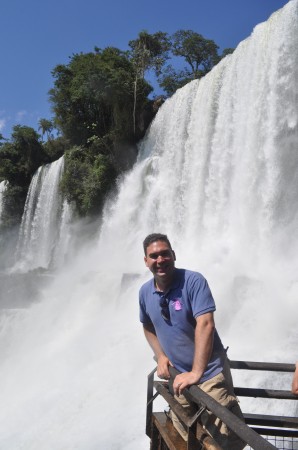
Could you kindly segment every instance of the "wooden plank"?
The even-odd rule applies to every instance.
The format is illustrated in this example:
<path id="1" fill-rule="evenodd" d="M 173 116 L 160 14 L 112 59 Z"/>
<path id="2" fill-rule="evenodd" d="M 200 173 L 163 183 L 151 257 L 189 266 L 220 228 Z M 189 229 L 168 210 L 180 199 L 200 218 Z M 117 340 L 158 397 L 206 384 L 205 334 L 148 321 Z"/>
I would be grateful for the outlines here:
<path id="1" fill-rule="evenodd" d="M 152 416 L 153 426 L 157 428 L 159 432 L 166 444 L 169 450 L 187 450 L 187 444 L 173 426 L 171 421 L 167 417 L 165 413 L 161 412 L 155 412 Z M 152 450 L 158 450 L 158 448 L 152 448 Z"/>

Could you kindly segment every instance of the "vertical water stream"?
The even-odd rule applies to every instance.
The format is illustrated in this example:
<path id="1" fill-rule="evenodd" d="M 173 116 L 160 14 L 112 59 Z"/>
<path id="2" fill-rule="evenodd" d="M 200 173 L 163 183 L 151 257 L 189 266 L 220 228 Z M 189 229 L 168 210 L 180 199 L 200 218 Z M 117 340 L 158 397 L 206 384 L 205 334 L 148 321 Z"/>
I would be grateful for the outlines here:
<path id="1" fill-rule="evenodd" d="M 69 205 L 62 197 L 59 190 L 59 185 L 63 171 L 64 165 L 64 156 L 50 164 L 40 167 L 34 175 L 29 188 L 20 230 L 17 252 L 17 262 L 16 267 L 24 271 L 39 268 L 51 268 L 59 259 L 63 259 L 63 253 L 61 250 L 66 247 L 68 237 L 66 230 L 66 225 L 70 220 L 71 214 Z"/>

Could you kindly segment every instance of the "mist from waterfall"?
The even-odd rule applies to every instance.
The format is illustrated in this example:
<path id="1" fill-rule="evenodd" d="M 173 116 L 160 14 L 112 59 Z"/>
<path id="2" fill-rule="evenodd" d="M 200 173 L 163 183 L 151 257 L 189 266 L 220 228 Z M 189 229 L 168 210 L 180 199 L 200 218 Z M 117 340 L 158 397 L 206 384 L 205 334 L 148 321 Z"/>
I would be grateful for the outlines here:
<path id="1" fill-rule="evenodd" d="M 1 217 L 3 209 L 3 195 L 6 189 L 7 185 L 7 181 L 3 180 L 5 181 L 0 182 L 0 225 L 1 223 Z"/>
<path id="2" fill-rule="evenodd" d="M 144 450 L 150 446 L 145 434 L 146 376 L 154 366 L 152 354 L 145 341 L 138 319 L 138 288 L 150 275 L 143 264 L 142 241 L 146 234 L 153 232 L 167 232 L 177 253 L 177 266 L 201 271 L 208 280 L 217 303 L 216 324 L 224 344 L 229 346 L 230 359 L 293 362 L 297 360 L 298 239 L 296 233 L 298 204 L 298 0 L 292 0 L 265 23 L 258 25 L 250 36 L 204 78 L 189 83 L 162 106 L 140 148 L 139 160 L 131 172 L 120 181 L 118 198 L 106 204 L 100 233 L 96 240 L 83 240 L 80 252 L 42 293 L 39 302 L 24 310 L 2 310 L 0 317 L 0 390 L 2 402 L 0 413 L 0 448 L 19 450 Z M 276 378 L 270 376 L 265 380 L 267 388 L 290 389 L 290 375 Z M 271 402 L 245 404 L 245 412 L 272 413 Z M 21 227 L 37 224 L 22 236 L 32 240 L 38 224 L 35 211 Z M 244 379 L 247 386 L 263 386 L 264 381 L 259 374 L 253 379 Z M 281 411 L 274 408 L 274 414 L 295 414 L 293 402 Z"/>
<path id="3" fill-rule="evenodd" d="M 66 225 L 71 222 L 71 209 L 69 204 L 61 197 L 59 184 L 63 173 L 64 165 L 64 158 L 63 155 L 60 159 L 50 164 L 40 167 L 34 175 L 31 182 L 26 201 L 20 231 L 16 257 L 17 261 L 14 270 L 19 270 L 26 271 L 38 268 L 46 268 L 57 267 L 59 262 L 64 258 L 68 242 L 70 238 Z"/>

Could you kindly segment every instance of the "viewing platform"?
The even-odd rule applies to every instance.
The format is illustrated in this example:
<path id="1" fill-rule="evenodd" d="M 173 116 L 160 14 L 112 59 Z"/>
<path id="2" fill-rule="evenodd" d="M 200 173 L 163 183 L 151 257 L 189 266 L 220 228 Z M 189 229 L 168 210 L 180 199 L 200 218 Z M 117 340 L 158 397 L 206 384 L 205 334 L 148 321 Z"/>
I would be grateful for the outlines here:
<path id="1" fill-rule="evenodd" d="M 170 382 L 154 381 L 155 368 L 148 376 L 147 400 L 146 433 L 150 439 L 150 450 L 224 450 L 221 446 L 207 433 L 200 421 L 201 414 L 207 409 L 223 422 L 238 436 L 247 444 L 245 449 L 263 450 L 278 449 L 298 449 L 298 417 L 272 415 L 250 414 L 243 412 L 245 419 L 245 423 L 196 386 L 191 386 L 183 392 L 188 401 L 197 406 L 194 415 L 189 415 L 174 397 L 172 387 L 174 378 L 179 372 L 170 366 Z M 239 397 L 246 397 L 263 399 L 288 400 L 297 401 L 298 397 L 288 391 L 255 388 L 235 387 L 235 394 Z M 237 370 L 266 371 L 279 373 L 294 372 L 295 364 L 270 363 L 235 361 L 230 361 L 230 369 Z M 167 412 L 153 412 L 153 402 L 159 395 L 163 397 L 169 407 L 179 419 L 187 433 L 188 438 L 186 442 L 176 430 Z"/>

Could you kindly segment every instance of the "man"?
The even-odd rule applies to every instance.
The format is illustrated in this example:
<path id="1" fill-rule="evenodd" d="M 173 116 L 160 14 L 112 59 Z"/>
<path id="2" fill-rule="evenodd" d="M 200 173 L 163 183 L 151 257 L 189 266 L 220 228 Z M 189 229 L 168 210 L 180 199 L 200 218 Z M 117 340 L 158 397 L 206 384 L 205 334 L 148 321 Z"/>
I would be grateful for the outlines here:
<path id="1" fill-rule="evenodd" d="M 239 417 L 243 417 L 233 390 L 232 380 L 224 349 L 215 327 L 213 314 L 215 310 L 215 304 L 207 282 L 201 274 L 175 267 L 175 254 L 166 235 L 155 233 L 146 237 L 143 244 L 145 255 L 144 260 L 146 265 L 153 274 L 153 278 L 141 287 L 139 299 L 140 303 L 140 320 L 143 324 L 145 336 L 154 353 L 157 360 L 157 374 L 160 378 L 169 379 L 169 365 L 173 366 L 182 373 L 175 377 L 173 387 L 176 398 L 183 405 L 187 404 L 186 400 L 182 393 L 184 389 L 191 385 L 196 384 Z M 210 433 L 224 449 L 239 450 L 245 446 L 243 442 L 222 423 L 210 414 L 204 420 L 204 424 Z M 174 425 L 185 440 L 186 434 L 177 423 L 177 419 L 174 415 Z"/>

